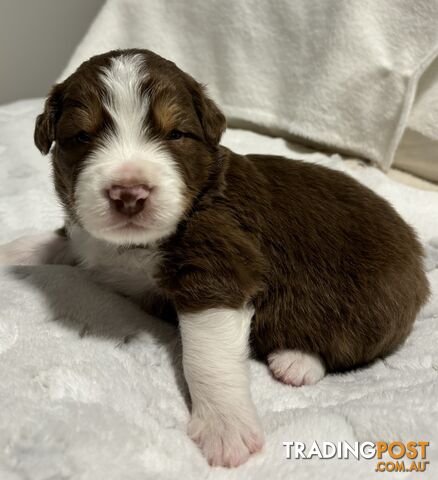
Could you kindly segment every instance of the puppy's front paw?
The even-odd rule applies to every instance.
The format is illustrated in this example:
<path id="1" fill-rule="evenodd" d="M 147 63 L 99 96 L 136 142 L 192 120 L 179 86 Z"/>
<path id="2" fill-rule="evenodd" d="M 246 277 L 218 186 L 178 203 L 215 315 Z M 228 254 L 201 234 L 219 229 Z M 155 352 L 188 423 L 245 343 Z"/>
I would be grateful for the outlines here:
<path id="1" fill-rule="evenodd" d="M 6 244 L 0 245 L 0 266 L 8 265 L 12 265 L 21 263 L 21 257 L 17 253 L 16 248 L 15 250 L 14 245 L 18 242 L 16 241 Z"/>
<path id="2" fill-rule="evenodd" d="M 188 435 L 200 448 L 207 459 L 209 464 L 213 466 L 236 467 L 244 463 L 249 458 L 250 454 L 261 450 L 263 446 L 264 440 L 262 429 L 257 418 L 245 422 L 236 418 L 222 416 L 217 414 L 204 418 L 194 414 L 188 426 Z"/>
<path id="3" fill-rule="evenodd" d="M 67 263 L 60 260 L 64 257 L 67 250 L 67 240 L 53 232 L 48 232 L 22 237 L 0 246 L 0 265 L 38 265 L 52 263 Z"/>

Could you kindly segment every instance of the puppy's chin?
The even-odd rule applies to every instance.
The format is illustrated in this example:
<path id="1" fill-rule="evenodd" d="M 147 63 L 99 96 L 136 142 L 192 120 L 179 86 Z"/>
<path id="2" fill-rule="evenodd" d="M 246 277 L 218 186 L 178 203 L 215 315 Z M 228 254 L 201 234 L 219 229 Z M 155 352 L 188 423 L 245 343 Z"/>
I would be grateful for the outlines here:
<path id="1" fill-rule="evenodd" d="M 99 228 L 95 228 L 91 226 L 84 226 L 85 230 L 92 236 L 96 238 L 117 246 L 150 246 L 171 235 L 176 229 L 176 225 L 171 225 L 159 227 L 153 227 L 143 226 L 133 222 L 126 222 L 125 224 Z"/>

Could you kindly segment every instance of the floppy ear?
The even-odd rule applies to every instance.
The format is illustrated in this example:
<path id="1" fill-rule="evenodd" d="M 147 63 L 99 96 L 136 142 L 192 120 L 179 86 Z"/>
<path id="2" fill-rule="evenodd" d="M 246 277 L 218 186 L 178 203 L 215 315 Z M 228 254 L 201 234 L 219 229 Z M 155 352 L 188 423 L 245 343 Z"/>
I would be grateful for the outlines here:
<path id="1" fill-rule="evenodd" d="M 205 91 L 205 88 L 196 83 L 194 90 L 192 91 L 195 108 L 204 131 L 205 137 L 208 143 L 213 146 L 217 146 L 226 128 L 226 120 L 224 115 L 214 102 L 209 98 Z"/>
<path id="2" fill-rule="evenodd" d="M 37 116 L 34 133 L 34 140 L 35 144 L 42 154 L 46 155 L 50 150 L 52 143 L 55 139 L 55 134 L 56 124 L 60 116 L 61 100 L 61 84 L 53 86 L 45 102 L 43 113 Z"/>

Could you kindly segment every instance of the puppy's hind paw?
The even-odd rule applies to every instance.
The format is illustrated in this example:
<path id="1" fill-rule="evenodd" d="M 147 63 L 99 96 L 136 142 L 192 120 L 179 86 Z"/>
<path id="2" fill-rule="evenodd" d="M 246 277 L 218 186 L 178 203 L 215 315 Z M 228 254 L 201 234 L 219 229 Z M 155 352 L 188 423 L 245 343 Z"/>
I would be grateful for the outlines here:
<path id="1" fill-rule="evenodd" d="M 325 373 L 325 368 L 323 363 L 319 356 L 295 350 L 277 350 L 268 355 L 268 365 L 270 370 L 275 378 L 283 383 L 295 386 L 312 385 L 316 383 L 324 377 Z"/>

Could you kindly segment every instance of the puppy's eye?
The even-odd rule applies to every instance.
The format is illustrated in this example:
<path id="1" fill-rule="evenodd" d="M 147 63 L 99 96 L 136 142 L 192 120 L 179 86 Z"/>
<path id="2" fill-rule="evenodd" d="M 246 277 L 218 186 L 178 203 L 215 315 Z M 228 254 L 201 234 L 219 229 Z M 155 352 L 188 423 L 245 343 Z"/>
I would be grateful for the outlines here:
<path id="1" fill-rule="evenodd" d="M 91 137 L 88 133 L 84 131 L 80 131 L 75 137 L 75 140 L 80 143 L 86 144 L 90 142 L 91 141 Z"/>
<path id="2" fill-rule="evenodd" d="M 168 138 L 170 140 L 177 140 L 183 137 L 183 133 L 181 131 L 174 129 L 169 133 Z"/>

